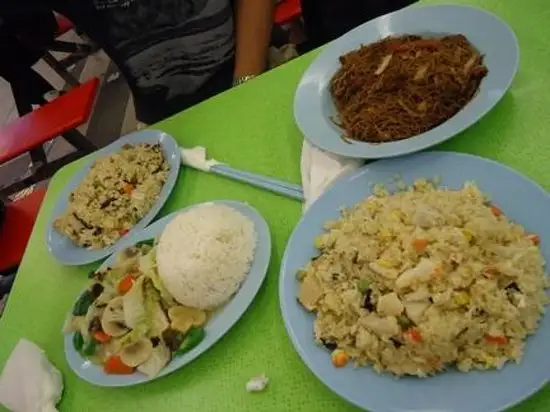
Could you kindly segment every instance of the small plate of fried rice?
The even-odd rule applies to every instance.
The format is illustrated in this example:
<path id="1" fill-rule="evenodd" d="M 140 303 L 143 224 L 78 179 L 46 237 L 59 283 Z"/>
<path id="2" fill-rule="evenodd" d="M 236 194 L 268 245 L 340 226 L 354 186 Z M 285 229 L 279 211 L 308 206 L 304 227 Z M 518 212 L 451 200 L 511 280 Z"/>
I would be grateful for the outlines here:
<path id="1" fill-rule="evenodd" d="M 83 265 L 99 260 L 111 254 L 119 241 L 132 236 L 150 223 L 167 200 L 175 184 L 180 168 L 180 150 L 173 137 L 163 132 L 154 130 L 142 130 L 122 137 L 110 145 L 92 154 L 82 167 L 77 171 L 57 199 L 46 232 L 46 244 L 51 254 L 62 263 L 68 265 Z"/>

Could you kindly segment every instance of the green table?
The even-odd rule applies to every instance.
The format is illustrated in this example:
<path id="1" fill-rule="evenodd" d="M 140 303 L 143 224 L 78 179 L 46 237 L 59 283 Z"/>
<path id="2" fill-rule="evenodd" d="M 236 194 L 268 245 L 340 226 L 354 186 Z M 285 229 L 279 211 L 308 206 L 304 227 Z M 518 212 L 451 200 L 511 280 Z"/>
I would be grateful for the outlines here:
<path id="1" fill-rule="evenodd" d="M 61 331 L 64 319 L 76 296 L 87 283 L 86 274 L 97 265 L 82 267 L 63 267 L 50 256 L 45 246 L 44 233 L 54 202 L 63 187 L 81 163 L 75 163 L 61 170 L 52 181 L 33 233 L 5 313 L 0 322 L 0 369 L 19 338 L 25 337 L 39 344 L 64 375 L 66 390 L 60 407 L 62 411 L 242 411 L 349 411 L 357 410 L 332 393 L 309 372 L 292 347 L 279 312 L 278 289 L 279 265 L 288 238 L 301 213 L 301 205 L 294 201 L 221 178 L 186 169 L 181 173 L 173 194 L 160 215 L 165 214 L 191 204 L 214 199 L 235 199 L 249 203 L 263 214 L 271 228 L 273 241 L 272 261 L 266 281 L 253 304 L 231 331 L 204 355 L 180 371 L 151 383 L 130 388 L 112 389 L 95 387 L 78 378 L 69 369 L 64 357 Z M 293 121 L 292 104 L 294 91 L 301 75 L 314 57 L 314 52 L 271 72 L 252 82 L 160 123 L 156 127 L 173 135 L 182 146 L 205 145 L 214 157 L 242 169 L 299 182 L 299 164 L 302 138 Z M 508 164 L 550 189 L 550 169 L 544 162 L 550 149 L 550 118 L 548 114 L 550 78 L 547 73 L 550 56 L 547 50 L 550 29 L 545 29 L 550 12 L 546 0 L 531 0 L 520 2 L 509 0 L 461 1 L 461 3 L 482 5 L 508 21 L 519 37 L 522 59 L 520 70 L 511 90 L 497 107 L 478 123 L 440 148 L 477 154 Z M 548 386 L 513 410 L 541 412 L 550 410 L 550 390 Z M 244 386 L 249 377 L 265 372 L 271 379 L 269 390 L 260 394 L 247 394 Z"/>

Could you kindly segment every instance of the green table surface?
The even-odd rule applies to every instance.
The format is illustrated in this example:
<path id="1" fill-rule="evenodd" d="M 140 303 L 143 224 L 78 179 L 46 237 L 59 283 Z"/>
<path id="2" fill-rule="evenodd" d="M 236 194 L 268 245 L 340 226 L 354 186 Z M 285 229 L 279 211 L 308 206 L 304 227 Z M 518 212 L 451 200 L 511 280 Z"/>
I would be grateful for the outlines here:
<path id="1" fill-rule="evenodd" d="M 194 203 L 217 199 L 234 199 L 249 203 L 263 214 L 271 229 L 273 242 L 272 258 L 266 280 L 254 302 L 241 319 L 216 345 L 191 364 L 171 375 L 145 385 L 116 389 L 95 387 L 80 379 L 70 370 L 64 356 L 61 330 L 65 317 L 75 298 L 87 283 L 86 274 L 98 264 L 81 267 L 63 267 L 47 252 L 44 233 L 55 201 L 64 186 L 83 162 L 79 161 L 64 168 L 52 180 L 22 263 L 4 315 L 0 321 L 0 369 L 5 362 L 17 341 L 23 337 L 36 342 L 64 375 L 65 393 L 59 406 L 61 411 L 219 411 L 351 411 L 356 409 L 331 392 L 308 370 L 294 350 L 285 330 L 279 310 L 278 285 L 280 262 L 288 238 L 301 213 L 301 206 L 298 202 L 218 177 L 187 169 L 180 174 L 176 187 L 160 216 Z M 155 127 L 173 135 L 182 146 L 205 145 L 212 156 L 242 169 L 296 182 L 300 181 L 299 165 L 302 137 L 294 122 L 292 112 L 293 95 L 301 75 L 315 56 L 315 52 L 268 73 L 256 80 L 164 121 Z M 477 124 L 445 144 L 440 149 L 472 153 L 497 160 L 518 170 L 550 189 L 550 169 L 547 160 L 550 149 L 550 118 L 548 114 L 550 85 L 548 48 L 550 8 L 546 0 L 471 0 L 458 3 L 482 6 L 505 19 L 517 33 L 521 48 L 521 67 L 511 89 L 494 109 Z M 548 386 L 512 410 L 517 411 L 542 412 L 550 410 L 550 390 Z M 264 372 L 271 378 L 269 389 L 261 394 L 249 394 L 244 390 L 248 378 Z"/>

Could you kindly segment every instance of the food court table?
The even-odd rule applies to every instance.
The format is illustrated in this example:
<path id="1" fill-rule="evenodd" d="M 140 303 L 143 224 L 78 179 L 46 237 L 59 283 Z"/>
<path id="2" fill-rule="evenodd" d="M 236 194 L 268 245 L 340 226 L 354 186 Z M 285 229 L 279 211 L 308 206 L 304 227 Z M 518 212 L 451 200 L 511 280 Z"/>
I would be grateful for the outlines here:
<path id="1" fill-rule="evenodd" d="M 272 259 L 267 278 L 252 306 L 226 336 L 196 361 L 169 376 L 147 384 L 129 388 L 113 389 L 95 387 L 78 378 L 69 369 L 64 357 L 61 329 L 66 315 L 79 291 L 87 284 L 86 273 L 97 265 L 82 267 L 63 267 L 49 255 L 44 242 L 44 233 L 55 199 L 82 162 L 76 162 L 59 171 L 52 181 L 24 258 L 4 316 L 0 321 L 0 368 L 20 337 L 28 338 L 44 348 L 51 360 L 63 373 L 66 389 L 60 409 L 64 411 L 194 411 L 246 411 L 351 411 L 356 410 L 327 389 L 309 371 L 295 352 L 287 335 L 279 311 L 278 288 L 279 266 L 286 242 L 301 213 L 301 205 L 295 201 L 218 177 L 186 169 L 180 176 L 172 196 L 162 211 L 163 215 L 190 204 L 215 199 L 236 199 L 249 203 L 263 214 L 271 228 L 273 241 Z M 184 146 L 205 145 L 214 158 L 225 161 L 238 168 L 299 182 L 299 164 L 302 138 L 293 121 L 292 104 L 294 91 L 302 73 L 314 57 L 315 53 L 294 61 L 247 84 L 173 117 L 155 126 L 171 134 Z M 550 150 L 550 117 L 547 113 L 549 105 L 550 76 L 546 73 L 550 61 L 547 46 L 550 30 L 546 24 L 550 14 L 546 0 L 531 0 L 519 3 L 507 0 L 469 0 L 460 3 L 482 5 L 508 21 L 518 35 L 521 48 L 521 67 L 511 90 L 483 120 L 438 149 L 468 152 L 498 160 L 520 171 L 550 189 L 550 168 L 546 159 Z M 548 386 L 513 410 L 518 411 L 541 412 L 550 410 L 550 390 Z M 269 390 L 259 394 L 247 394 L 244 386 L 249 377 L 265 372 L 271 379 Z"/>

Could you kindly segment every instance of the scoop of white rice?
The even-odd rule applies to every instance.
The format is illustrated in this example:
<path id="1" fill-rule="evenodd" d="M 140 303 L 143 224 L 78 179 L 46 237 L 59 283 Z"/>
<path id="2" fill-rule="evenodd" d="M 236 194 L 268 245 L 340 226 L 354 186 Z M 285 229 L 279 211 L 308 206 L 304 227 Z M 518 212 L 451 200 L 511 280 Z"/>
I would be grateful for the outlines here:
<path id="1" fill-rule="evenodd" d="M 248 273 L 256 245 L 256 235 L 253 222 L 247 217 L 229 206 L 220 204 L 204 204 L 193 208 L 175 217 L 166 227 L 162 233 L 157 248 L 157 261 L 159 274 L 166 288 L 179 303 L 186 306 L 203 309 L 213 309 L 227 302 L 238 289 Z"/>

